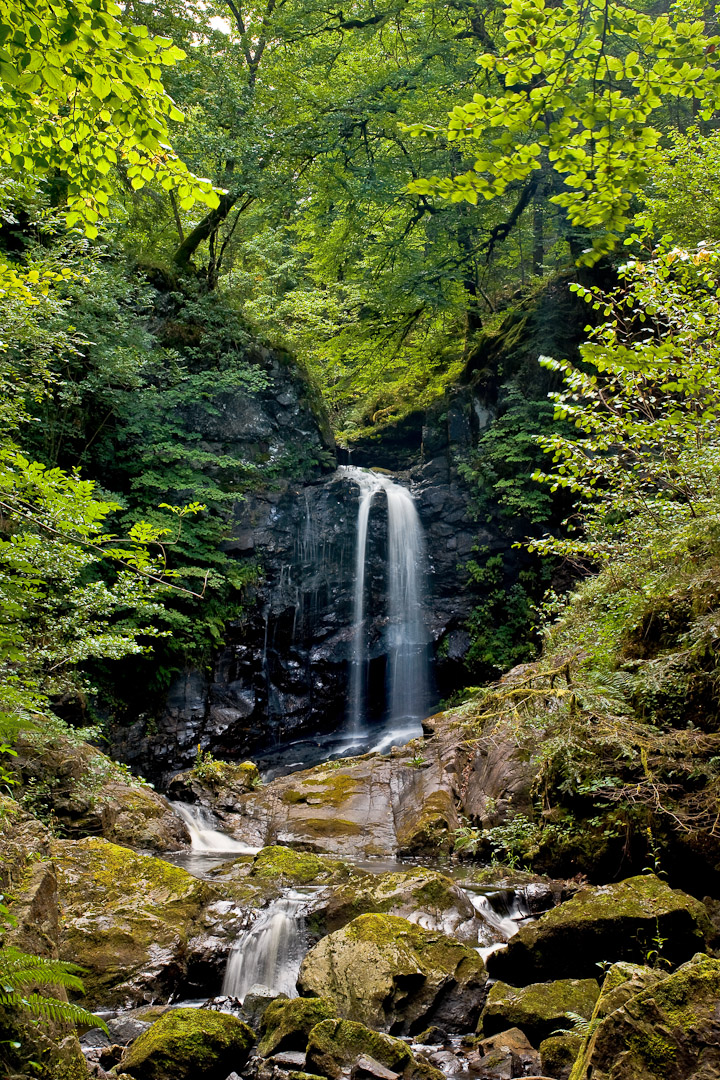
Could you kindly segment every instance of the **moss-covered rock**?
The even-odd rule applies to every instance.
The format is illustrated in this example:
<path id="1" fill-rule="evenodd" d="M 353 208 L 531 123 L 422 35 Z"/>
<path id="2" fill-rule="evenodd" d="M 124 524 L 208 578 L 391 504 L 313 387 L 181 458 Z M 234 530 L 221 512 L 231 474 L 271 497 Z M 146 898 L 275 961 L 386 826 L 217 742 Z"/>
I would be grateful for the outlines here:
<path id="1" fill-rule="evenodd" d="M 445 935 L 423 929 L 399 917 L 377 914 L 365 914 L 324 938 L 306 955 L 300 970 L 298 985 L 302 994 L 325 997 L 343 1018 L 354 1018 L 372 1027 L 397 1033 L 418 1033 L 431 1023 L 453 1030 L 466 1030 L 476 1022 L 485 994 L 486 975 L 483 963 L 476 951 Z"/>
<path id="2" fill-rule="evenodd" d="M 398 851 L 399 855 L 421 856 L 452 853 L 454 845 L 454 838 L 459 822 L 456 806 L 451 793 L 446 790 L 437 790 L 428 795 L 419 807 L 417 813 L 398 828 Z"/>
<path id="3" fill-rule="evenodd" d="M 307 1070 L 335 1080 L 362 1055 L 371 1057 L 389 1069 L 402 1075 L 405 1080 L 442 1080 L 443 1074 L 438 1070 L 415 1059 L 408 1046 L 400 1040 L 371 1030 L 359 1023 L 345 1020 L 326 1020 L 312 1029 L 307 1043 L 306 1062 Z"/>
<path id="4" fill-rule="evenodd" d="M 581 1035 L 573 1033 L 552 1036 L 542 1041 L 539 1047 L 542 1073 L 557 1080 L 568 1080 L 583 1043 L 583 1039 Z"/>
<path id="5" fill-rule="evenodd" d="M 449 877 L 437 871 L 421 867 L 415 867 L 404 872 L 356 877 L 334 891 L 320 911 L 327 931 L 334 931 L 361 914 L 374 912 L 391 914 L 409 919 L 428 929 L 439 930 L 460 940 L 471 941 L 476 944 L 478 939 L 478 920 L 476 911 L 466 893 Z"/>
<path id="6" fill-rule="evenodd" d="M 250 1028 L 234 1016 L 205 1010 L 181 1008 L 166 1012 L 150 1029 L 133 1042 L 122 1058 L 117 1072 L 129 1074 L 135 1080 L 224 1080 L 230 1072 L 240 1070 L 246 1061 L 254 1041 L 254 1035 Z"/>
<path id="7" fill-rule="evenodd" d="M 97 837 L 76 841 L 55 841 L 52 850 L 57 871 L 60 908 L 59 952 L 62 959 L 79 963 L 88 970 L 84 978 L 89 1006 L 132 1005 L 160 999 L 177 989 L 183 978 L 186 946 L 204 904 L 215 897 L 211 887 L 181 869 L 155 857 L 141 855 Z"/>
<path id="8" fill-rule="evenodd" d="M 623 962 L 618 962 L 609 969 L 603 981 L 600 994 L 593 1012 L 593 1019 L 602 1018 L 623 1005 L 631 998 L 668 977 L 668 970 Z"/>
<path id="9" fill-rule="evenodd" d="M 567 979 L 546 983 L 537 983 L 521 988 L 513 987 L 499 981 L 492 986 L 480 1019 L 478 1030 L 487 1037 L 512 1027 L 521 1029 L 535 1047 L 559 1028 L 572 1029 L 573 1022 L 569 1014 L 575 1014 L 589 1020 L 599 995 L 599 985 L 594 979 L 580 980 Z"/>
<path id="10" fill-rule="evenodd" d="M 665 979 L 631 998 L 604 1018 L 584 1046 L 571 1074 L 571 1080 L 698 1080 L 717 1080 L 720 1073 L 720 961 L 700 954 Z"/>
<path id="11" fill-rule="evenodd" d="M 89 744 L 73 740 L 60 730 L 40 730 L 21 735 L 16 746 L 25 799 L 40 816 L 51 813 L 66 837 L 77 838 L 92 835 L 101 835 L 115 843 L 158 851 L 176 850 L 188 846 L 190 839 L 186 827 L 165 798 L 135 778 L 123 767 Z"/>
<path id="12" fill-rule="evenodd" d="M 517 985 L 569 977 L 581 978 L 595 976 L 597 962 L 627 960 L 641 964 L 659 937 L 664 939 L 663 953 L 671 963 L 680 963 L 705 946 L 705 937 L 711 930 L 706 911 L 701 903 L 682 891 L 672 889 L 654 875 L 642 875 L 602 887 L 582 889 L 572 899 L 544 914 L 534 923 L 521 929 L 505 949 L 488 957 L 488 969 L 492 977 Z"/>
<path id="13" fill-rule="evenodd" d="M 261 1021 L 260 1029 L 262 1037 L 257 1050 L 263 1058 L 285 1050 L 304 1050 L 311 1030 L 325 1020 L 336 1018 L 336 1013 L 330 1003 L 321 998 L 297 998 L 295 999 L 277 999 L 266 1008 Z"/>
<path id="14" fill-rule="evenodd" d="M 56 956 L 58 937 L 58 905 L 56 873 L 51 858 L 51 836 L 49 830 L 11 798 L 0 796 L 0 890 L 11 910 L 15 925 L 5 933 L 6 942 L 26 951 L 44 956 Z"/>
<path id="15" fill-rule="evenodd" d="M 220 813 L 233 811 L 241 797 L 258 788 L 262 784 L 258 768 L 253 762 L 247 761 L 238 763 L 212 759 L 200 763 L 192 769 L 176 774 L 168 784 L 168 794 L 171 799 L 200 804 Z"/>
<path id="16" fill-rule="evenodd" d="M 298 851 L 286 846 L 276 845 L 263 848 L 254 858 L 249 871 L 249 876 L 262 882 L 285 885 L 329 884 L 348 880 L 352 875 L 365 877 L 369 875 L 360 875 L 346 862 L 321 856 L 305 851 Z"/>

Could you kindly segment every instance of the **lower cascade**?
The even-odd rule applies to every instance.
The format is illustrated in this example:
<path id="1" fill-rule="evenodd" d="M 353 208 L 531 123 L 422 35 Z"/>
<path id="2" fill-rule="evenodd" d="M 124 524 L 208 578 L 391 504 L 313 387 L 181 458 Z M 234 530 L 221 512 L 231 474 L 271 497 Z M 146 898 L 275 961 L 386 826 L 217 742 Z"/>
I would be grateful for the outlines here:
<path id="1" fill-rule="evenodd" d="M 187 827 L 190 836 L 192 851 L 201 854 L 217 854 L 221 853 L 252 854 L 257 850 L 217 830 L 215 818 L 211 812 L 203 807 L 178 801 L 171 804 L 176 813 L 181 817 Z"/>
<path id="2" fill-rule="evenodd" d="M 429 637 L 424 611 L 424 580 L 427 568 L 422 525 L 410 491 L 382 473 L 346 466 L 340 469 L 360 489 L 354 567 L 352 649 L 348 710 L 351 732 L 362 735 L 367 721 L 368 635 L 368 616 L 381 614 L 366 611 L 366 575 L 368 530 L 373 501 L 377 493 L 384 492 L 387 502 L 388 525 L 386 567 L 387 580 L 385 616 L 387 621 L 386 638 L 387 665 L 386 714 L 386 733 L 374 749 L 380 750 L 421 735 L 421 721 L 427 715 L 430 699 L 430 670 Z"/>
<path id="3" fill-rule="evenodd" d="M 222 989 L 223 995 L 243 1000 L 249 991 L 255 988 L 290 997 L 297 996 L 296 983 L 301 963 L 308 947 L 305 931 L 305 916 L 308 904 L 317 890 L 290 890 L 271 904 L 258 917 L 252 926 L 240 936 L 229 957 Z"/>

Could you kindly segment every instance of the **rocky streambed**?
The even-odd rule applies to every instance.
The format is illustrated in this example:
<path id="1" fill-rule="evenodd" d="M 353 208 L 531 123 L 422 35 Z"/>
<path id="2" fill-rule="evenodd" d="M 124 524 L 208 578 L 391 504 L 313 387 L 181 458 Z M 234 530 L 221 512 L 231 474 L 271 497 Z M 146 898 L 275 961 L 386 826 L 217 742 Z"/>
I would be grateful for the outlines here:
<path id="1" fill-rule="evenodd" d="M 521 802 L 525 773 L 509 748 L 463 748 L 447 719 L 429 726 L 425 740 L 394 752 L 327 764 L 261 785 L 254 766 L 217 763 L 177 776 L 168 793 L 186 806 L 181 816 L 163 796 L 118 777 L 81 798 L 83 770 L 97 751 L 68 754 L 58 747 L 45 755 L 45 768 L 58 778 L 73 772 L 76 786 L 56 802 L 64 827 L 51 830 L 11 799 L 3 804 L 3 884 L 17 922 L 9 937 L 18 947 L 78 963 L 85 969 L 85 1006 L 101 1013 L 108 1025 L 47 1043 L 57 1080 L 237 1080 L 400 1080 L 502 1080 L 519 1077 L 589 1080 L 712 1080 L 720 1075 L 720 966 L 715 909 L 648 872 L 600 886 L 460 863 L 450 857 L 456 826 L 466 812 L 478 820 L 504 800 Z"/>

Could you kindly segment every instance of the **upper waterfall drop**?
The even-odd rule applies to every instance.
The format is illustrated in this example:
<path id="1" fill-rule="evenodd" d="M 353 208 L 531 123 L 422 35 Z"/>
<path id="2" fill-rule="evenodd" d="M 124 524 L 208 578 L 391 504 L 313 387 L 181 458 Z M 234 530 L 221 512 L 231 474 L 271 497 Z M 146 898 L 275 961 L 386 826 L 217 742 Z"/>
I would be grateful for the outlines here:
<path id="1" fill-rule="evenodd" d="M 383 474 L 350 466 L 341 467 L 346 476 L 360 488 L 357 523 L 353 599 L 353 639 L 348 708 L 351 729 L 359 735 L 366 719 L 368 659 L 366 606 L 366 571 L 368 526 L 374 496 L 381 491 L 385 493 L 388 513 L 386 631 L 387 675 L 387 731 L 375 749 L 385 749 L 395 742 L 408 740 L 421 734 L 421 722 L 429 707 L 430 681 L 429 636 L 424 615 L 424 582 L 426 563 L 423 529 L 411 494 L 405 487 Z"/>

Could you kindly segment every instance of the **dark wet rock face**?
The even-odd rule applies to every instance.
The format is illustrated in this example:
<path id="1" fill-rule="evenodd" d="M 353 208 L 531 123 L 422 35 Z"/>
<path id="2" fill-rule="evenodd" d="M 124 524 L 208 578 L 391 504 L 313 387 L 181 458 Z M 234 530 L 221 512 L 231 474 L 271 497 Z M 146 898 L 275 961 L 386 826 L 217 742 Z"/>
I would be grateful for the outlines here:
<path id="1" fill-rule="evenodd" d="M 241 563 L 258 563 L 263 576 L 248 598 L 246 617 L 225 627 L 224 640 L 208 670 L 189 669 L 173 679 L 161 715 L 116 727 L 112 734 L 113 754 L 144 775 L 163 779 L 192 764 L 198 746 L 220 757 L 243 759 L 280 742 L 338 731 L 346 718 L 349 663 L 353 646 L 352 609 L 359 489 L 342 470 L 334 471 L 331 438 L 299 374 L 270 354 L 264 359 L 272 380 L 269 389 L 199 406 L 188 420 L 213 449 L 244 462 L 265 462 L 268 471 L 265 485 L 244 493 L 232 510 L 232 533 L 223 548 Z M 436 666 L 438 696 L 444 696 L 466 680 L 462 661 L 471 643 L 464 624 L 477 599 L 466 591 L 467 577 L 464 567 L 479 536 L 469 510 L 470 493 L 458 472 L 457 461 L 472 443 L 477 409 L 464 397 L 442 414 L 423 417 L 421 438 L 395 459 L 396 480 L 410 489 L 424 530 L 427 552 L 427 622 L 432 641 L 443 646 Z M 383 492 L 375 496 L 369 524 L 366 571 L 369 653 L 369 720 L 381 721 L 385 710 L 387 593 L 387 508 Z M 371 452 L 363 453 L 363 465 L 382 466 L 385 457 L 378 446 L 375 461 Z M 480 543 L 507 548 L 507 540 L 480 533 Z"/>

